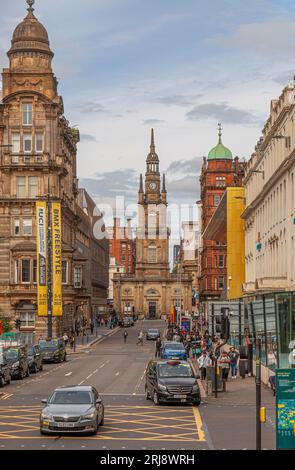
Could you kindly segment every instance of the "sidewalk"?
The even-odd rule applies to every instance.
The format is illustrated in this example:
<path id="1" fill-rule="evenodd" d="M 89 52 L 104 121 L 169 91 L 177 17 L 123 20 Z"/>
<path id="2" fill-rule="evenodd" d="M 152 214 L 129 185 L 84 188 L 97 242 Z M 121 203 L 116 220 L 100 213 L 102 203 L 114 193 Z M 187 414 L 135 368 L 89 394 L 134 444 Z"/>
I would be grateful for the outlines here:
<path id="1" fill-rule="evenodd" d="M 76 339 L 76 351 L 74 351 L 68 344 L 67 349 L 67 354 L 69 355 L 83 353 L 87 350 L 93 345 L 114 333 L 120 329 L 119 325 L 113 329 L 106 327 L 97 327 L 97 336 L 95 328 L 92 336 L 89 329 L 87 333 L 89 333 L 83 337 L 79 335 Z"/>

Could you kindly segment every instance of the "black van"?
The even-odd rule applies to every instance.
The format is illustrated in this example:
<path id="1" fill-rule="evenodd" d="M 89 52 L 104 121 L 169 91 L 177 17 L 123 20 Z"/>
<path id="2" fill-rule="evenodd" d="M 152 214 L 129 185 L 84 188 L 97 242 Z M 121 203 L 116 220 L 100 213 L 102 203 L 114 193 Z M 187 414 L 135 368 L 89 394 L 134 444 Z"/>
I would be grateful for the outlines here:
<path id="1" fill-rule="evenodd" d="M 145 387 L 146 399 L 153 399 L 155 406 L 165 402 L 168 403 L 189 403 L 198 406 L 201 401 L 201 395 L 197 379 L 199 378 L 195 373 L 191 364 L 187 361 L 173 360 L 151 360 L 148 365 L 146 371 L 146 382 Z"/>
<path id="2" fill-rule="evenodd" d="M 39 339 L 39 346 L 43 355 L 43 362 L 58 362 L 60 363 L 67 360 L 67 354 L 64 340 L 61 338 L 55 338 L 51 339 Z"/>
<path id="3" fill-rule="evenodd" d="M 30 375 L 27 350 L 26 346 L 12 346 L 6 347 L 3 351 L 3 355 L 10 368 L 11 372 L 11 377 L 16 379 L 20 379 L 22 380 L 25 376 L 29 377 Z"/>

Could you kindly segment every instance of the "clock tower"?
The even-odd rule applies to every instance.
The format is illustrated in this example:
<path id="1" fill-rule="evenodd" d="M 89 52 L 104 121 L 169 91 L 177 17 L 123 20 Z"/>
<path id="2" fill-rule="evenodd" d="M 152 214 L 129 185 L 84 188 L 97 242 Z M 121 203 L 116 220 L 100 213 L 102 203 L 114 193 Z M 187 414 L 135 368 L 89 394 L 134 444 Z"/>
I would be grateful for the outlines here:
<path id="1" fill-rule="evenodd" d="M 136 245 L 137 252 L 136 269 L 137 276 L 168 276 L 169 270 L 169 233 L 167 227 L 166 215 L 167 203 L 167 194 L 165 184 L 165 175 L 163 175 L 162 188 L 161 187 L 161 178 L 159 168 L 159 159 L 155 150 L 154 131 L 155 130 L 151 129 L 151 139 L 150 150 L 146 160 L 145 187 L 145 192 L 143 188 L 143 178 L 140 174 L 140 184 L 138 196 L 138 225 Z"/>

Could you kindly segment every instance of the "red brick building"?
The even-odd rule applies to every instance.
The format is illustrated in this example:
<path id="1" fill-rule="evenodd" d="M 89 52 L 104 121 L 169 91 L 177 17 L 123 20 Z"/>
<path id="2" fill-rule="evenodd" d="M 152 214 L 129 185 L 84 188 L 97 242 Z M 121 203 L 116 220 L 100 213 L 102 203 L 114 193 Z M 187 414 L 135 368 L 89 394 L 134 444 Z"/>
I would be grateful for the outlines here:
<path id="1" fill-rule="evenodd" d="M 219 123 L 219 137 L 217 146 L 212 149 L 204 160 L 200 177 L 202 214 L 201 219 L 201 232 L 203 233 L 217 207 L 226 188 L 230 186 L 242 186 L 242 181 L 244 174 L 245 163 L 239 161 L 238 157 L 233 158 L 231 151 L 222 144 L 221 134 L 221 126 Z M 227 271 L 226 246 L 217 242 L 209 240 L 203 240 L 202 244 L 201 259 L 200 300 L 217 300 L 226 296 L 226 276 Z"/>
<path id="2" fill-rule="evenodd" d="M 127 220 L 127 227 L 120 227 L 120 218 L 114 218 L 114 223 L 113 227 L 109 227 L 107 231 L 109 235 L 109 243 L 110 257 L 114 257 L 116 264 L 125 267 L 125 273 L 133 274 L 135 270 L 135 241 L 133 238 L 131 223 L 130 219 Z"/>

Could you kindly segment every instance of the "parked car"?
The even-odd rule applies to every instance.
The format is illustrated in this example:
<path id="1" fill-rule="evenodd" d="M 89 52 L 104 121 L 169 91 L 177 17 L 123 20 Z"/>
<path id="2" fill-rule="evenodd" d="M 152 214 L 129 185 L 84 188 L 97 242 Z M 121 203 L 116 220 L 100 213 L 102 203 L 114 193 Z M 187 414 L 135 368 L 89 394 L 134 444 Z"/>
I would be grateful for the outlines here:
<path id="1" fill-rule="evenodd" d="M 3 354 L 2 355 L 0 351 L 0 385 L 1 389 L 6 384 L 10 384 L 11 380 L 11 372 L 10 367 L 7 362 Z"/>
<path id="2" fill-rule="evenodd" d="M 43 354 L 39 345 L 30 345 L 28 349 L 28 357 L 30 372 L 36 373 L 43 370 Z"/>
<path id="3" fill-rule="evenodd" d="M 132 326 L 132 322 L 130 318 L 128 317 L 124 317 L 126 318 L 123 318 L 121 325 L 123 327 L 130 327 Z"/>
<path id="4" fill-rule="evenodd" d="M 46 405 L 43 409 L 40 415 L 40 434 L 65 433 L 85 433 L 96 434 L 99 426 L 104 424 L 104 405 L 102 399 L 96 389 L 91 386 L 73 386 L 75 387 L 56 388 L 48 400 L 42 400 L 42 403 Z"/>
<path id="5" fill-rule="evenodd" d="M 146 380 L 145 387 L 146 399 L 152 399 L 154 404 L 158 405 L 165 402 L 170 403 L 190 403 L 197 406 L 201 403 L 201 398 L 200 391 L 197 379 L 199 378 L 196 374 L 191 364 L 187 361 L 169 360 L 151 360 L 148 365 L 146 371 Z"/>
<path id="6" fill-rule="evenodd" d="M 160 331 L 159 329 L 151 328 L 147 330 L 146 336 L 146 340 L 156 340 L 159 336 L 160 338 Z"/>
<path id="7" fill-rule="evenodd" d="M 43 355 L 43 362 L 58 362 L 60 363 L 67 360 L 67 354 L 64 340 L 61 338 L 56 338 L 52 339 L 39 339 L 39 346 Z"/>
<path id="8" fill-rule="evenodd" d="M 22 379 L 26 376 L 29 378 L 30 374 L 27 349 L 26 346 L 12 346 L 4 348 L 3 353 L 5 359 L 10 368 L 11 374 L 12 379 Z"/>
<path id="9" fill-rule="evenodd" d="M 179 342 L 167 341 L 162 345 L 161 356 L 162 359 L 174 359 L 187 360 L 187 352 L 183 344 Z"/>

